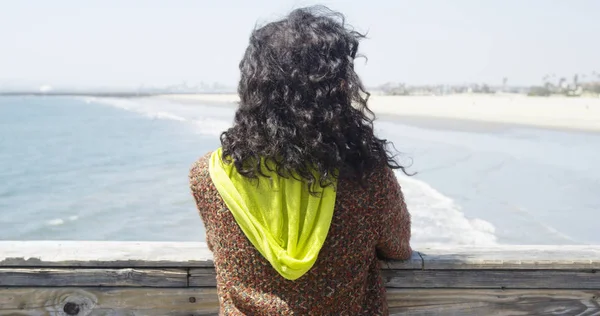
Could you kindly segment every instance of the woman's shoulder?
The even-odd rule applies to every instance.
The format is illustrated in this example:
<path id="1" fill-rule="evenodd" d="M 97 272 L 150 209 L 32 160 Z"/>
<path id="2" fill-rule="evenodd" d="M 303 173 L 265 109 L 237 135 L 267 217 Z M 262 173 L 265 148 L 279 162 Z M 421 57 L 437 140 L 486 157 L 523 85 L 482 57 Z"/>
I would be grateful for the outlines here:
<path id="1" fill-rule="evenodd" d="M 210 151 L 205 154 L 192 163 L 189 172 L 189 176 L 192 187 L 207 180 L 209 176 L 209 161 L 213 151 Z"/>
<path id="2" fill-rule="evenodd" d="M 373 201 L 385 202 L 388 196 L 399 189 L 399 184 L 396 173 L 393 169 L 386 165 L 377 166 L 369 175 L 365 180 L 366 188 L 361 190 L 367 198 Z"/>
<path id="3" fill-rule="evenodd" d="M 397 181 L 396 174 L 393 169 L 386 165 L 379 165 L 372 170 L 367 177 L 366 181 L 372 188 L 377 189 L 386 189 L 389 184 Z"/>

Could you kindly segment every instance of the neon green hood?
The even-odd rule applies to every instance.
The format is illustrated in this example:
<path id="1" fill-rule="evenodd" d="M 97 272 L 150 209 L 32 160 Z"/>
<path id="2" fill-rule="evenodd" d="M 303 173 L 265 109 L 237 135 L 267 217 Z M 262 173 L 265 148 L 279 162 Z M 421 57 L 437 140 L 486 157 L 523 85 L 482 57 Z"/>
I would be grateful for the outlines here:
<path id="1" fill-rule="evenodd" d="M 259 182 L 241 176 L 232 163 L 226 164 L 221 160 L 222 147 L 212 153 L 209 165 L 209 171 L 212 181 L 243 232 L 258 250 L 285 279 L 292 280 L 297 279 L 307 272 L 314 264 L 327 236 L 333 215 L 336 193 L 331 185 L 324 188 L 316 186 L 320 193 L 318 197 L 309 194 L 306 184 L 293 178 L 288 179 L 281 177 L 275 172 L 269 172 L 265 167 L 263 173 L 272 177 L 272 181 L 262 177 Z"/>

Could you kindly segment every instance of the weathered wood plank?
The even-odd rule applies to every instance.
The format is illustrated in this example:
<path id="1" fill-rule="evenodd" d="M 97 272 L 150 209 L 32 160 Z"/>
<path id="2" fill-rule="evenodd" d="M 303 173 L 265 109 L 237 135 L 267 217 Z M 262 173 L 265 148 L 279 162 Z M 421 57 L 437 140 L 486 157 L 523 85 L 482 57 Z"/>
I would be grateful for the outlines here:
<path id="1" fill-rule="evenodd" d="M 11 288 L 9 289 L 0 289 L 0 316 L 18 316 L 59 315 L 63 316 L 76 315 L 88 315 L 92 316 L 109 315 L 125 315 L 132 316 L 136 315 L 159 316 L 185 316 L 218 315 L 218 301 L 215 289 L 184 289 L 130 288 Z"/>
<path id="2" fill-rule="evenodd" d="M 593 271 L 524 270 L 382 270 L 385 286 L 392 288 L 485 288 L 508 289 L 600 289 L 600 274 Z M 213 268 L 194 268 L 189 270 L 189 277 L 187 269 L 103 269 L 35 268 L 27 269 L 5 268 L 0 270 L 0 286 L 134 286 L 157 287 L 216 287 L 215 272 Z"/>
<path id="3" fill-rule="evenodd" d="M 510 315 L 576 315 L 583 316 L 600 315 L 600 291 L 562 290 L 474 290 L 464 289 L 454 290 L 442 289 L 389 289 L 387 294 L 391 315 L 411 315 L 415 316 L 436 315 L 455 315 L 474 316 L 487 315 L 491 316 Z"/>
<path id="4" fill-rule="evenodd" d="M 215 269 L 201 268 L 191 268 L 188 272 L 188 287 L 216 287 L 216 274 Z"/>
<path id="5" fill-rule="evenodd" d="M 382 274 L 386 286 L 390 288 L 460 288 L 483 289 L 600 289 L 600 274 L 592 271 L 570 271 L 548 270 L 383 270 Z M 190 284 L 195 283 L 191 277 Z"/>
<path id="6" fill-rule="evenodd" d="M 508 245 L 489 247 L 455 246 L 438 246 L 434 248 L 420 248 L 419 252 L 424 261 L 424 269 L 551 269 L 600 269 L 600 246 L 560 246 L 544 245 L 538 246 Z"/>
<path id="7" fill-rule="evenodd" d="M 117 268 L 156 267 L 160 268 L 173 267 L 213 267 L 212 254 L 202 242 L 125 242 L 65 241 L 0 241 L 0 267 L 96 267 Z M 457 246 L 448 245 L 431 248 L 415 249 L 412 258 L 404 262 L 394 261 L 382 261 L 382 269 L 550 269 L 600 269 L 600 245 L 590 246 L 522 246 L 516 245 L 485 247 Z"/>
<path id="8" fill-rule="evenodd" d="M 0 289 L 0 316 L 67 315 L 154 315 L 181 316 L 217 315 L 218 310 L 218 300 L 214 289 L 109 288 L 14 288 L 12 289 Z M 500 290 L 390 289 L 387 294 L 391 315 L 561 315 L 578 315 L 583 316 L 600 315 L 599 291 L 561 290 Z"/>
<path id="9" fill-rule="evenodd" d="M 0 267 L 106 267 L 110 268 L 125 267 L 213 267 L 212 254 L 203 242 L 132 242 L 74 241 L 0 241 Z"/>
<path id="10" fill-rule="evenodd" d="M 600 289 L 600 273 L 589 271 L 564 271 L 542 270 L 408 270 L 403 269 L 399 270 L 383 270 L 382 274 L 385 285 L 389 288 L 426 288 L 452 288 L 495 289 Z M 216 287 L 216 277 L 214 269 L 201 268 L 189 270 L 189 287 Z"/>
<path id="11" fill-rule="evenodd" d="M 410 259 L 401 261 L 397 260 L 384 260 L 380 261 L 382 269 L 395 269 L 393 270 L 402 269 L 400 270 L 407 269 L 423 269 L 423 261 L 418 251 L 413 251 Z"/>
<path id="12" fill-rule="evenodd" d="M 145 287 L 186 287 L 188 283 L 188 273 L 186 269 L 135 269 L 131 268 L 115 269 L 54 268 L 29 268 L 25 269 L 17 268 L 2 268 L 0 271 L 0 286 L 43 286 L 54 287 L 67 286 L 122 286 Z"/>

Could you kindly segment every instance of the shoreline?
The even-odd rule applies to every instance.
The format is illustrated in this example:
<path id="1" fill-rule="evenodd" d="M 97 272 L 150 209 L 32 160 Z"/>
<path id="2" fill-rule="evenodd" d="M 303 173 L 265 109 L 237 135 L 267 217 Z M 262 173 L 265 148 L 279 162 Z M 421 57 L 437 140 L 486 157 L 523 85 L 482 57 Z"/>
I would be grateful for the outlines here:
<path id="1" fill-rule="evenodd" d="M 372 95 L 369 100 L 369 107 L 375 114 L 378 119 L 390 118 L 411 120 L 415 118 L 428 121 L 454 120 L 477 125 L 484 123 L 490 123 L 497 126 L 506 126 L 513 125 L 565 131 L 600 132 L 600 98 L 532 97 L 517 95 L 461 95 L 439 96 L 390 96 Z M 182 95 L 161 95 L 153 97 L 186 104 L 220 104 L 235 107 L 239 99 L 236 94 L 204 94 Z"/>

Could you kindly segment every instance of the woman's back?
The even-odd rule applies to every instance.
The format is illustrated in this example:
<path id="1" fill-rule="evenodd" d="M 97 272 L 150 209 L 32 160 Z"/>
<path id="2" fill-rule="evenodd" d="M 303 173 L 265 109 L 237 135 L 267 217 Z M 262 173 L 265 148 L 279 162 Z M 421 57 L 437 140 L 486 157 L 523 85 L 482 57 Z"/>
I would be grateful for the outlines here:
<path id="1" fill-rule="evenodd" d="M 372 114 L 367 105 L 368 95 L 354 69 L 359 43 L 364 36 L 348 28 L 342 15 L 320 7 L 295 10 L 282 20 L 270 23 L 253 31 L 240 66 L 239 103 L 233 126 L 220 135 L 221 146 L 195 163 L 190 175 L 191 188 L 206 228 L 206 240 L 214 254 L 222 314 L 281 315 L 387 315 L 386 299 L 377 261 L 377 253 L 386 258 L 405 259 L 410 256 L 410 219 L 393 169 L 404 170 L 387 150 L 388 142 L 374 135 Z"/>
<path id="2" fill-rule="evenodd" d="M 406 259 L 410 257 L 410 219 L 397 180 L 391 169 L 383 165 L 368 178 L 368 187 L 362 188 L 357 181 L 339 179 L 333 216 L 327 237 L 316 262 L 308 272 L 296 280 L 288 280 L 281 276 L 251 243 L 239 226 L 211 180 L 209 169 L 210 152 L 193 165 L 190 174 L 191 188 L 206 229 L 206 240 L 214 254 L 221 313 L 227 315 L 388 315 L 385 298 L 385 288 L 380 275 L 378 256 L 395 259 Z"/>

